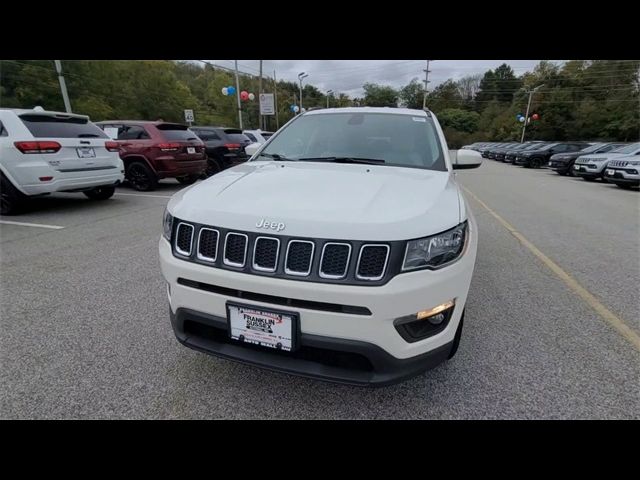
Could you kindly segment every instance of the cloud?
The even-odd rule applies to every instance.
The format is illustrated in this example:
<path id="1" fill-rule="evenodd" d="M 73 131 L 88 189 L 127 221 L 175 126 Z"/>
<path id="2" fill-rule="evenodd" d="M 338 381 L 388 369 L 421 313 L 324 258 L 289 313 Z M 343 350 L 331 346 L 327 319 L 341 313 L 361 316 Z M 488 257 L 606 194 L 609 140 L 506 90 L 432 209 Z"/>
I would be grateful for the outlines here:
<path id="1" fill-rule="evenodd" d="M 363 95 L 362 85 L 367 82 L 390 85 L 396 88 L 406 85 L 415 77 L 423 81 L 425 74 L 426 60 L 263 60 L 263 74 L 273 78 L 274 68 L 278 79 L 296 82 L 298 73 L 305 72 L 309 74 L 304 83 L 311 83 L 322 91 L 331 90 L 354 97 Z M 533 69 L 540 60 L 435 60 L 430 63 L 430 89 L 450 78 L 456 80 L 466 75 L 481 73 L 505 63 L 511 66 L 516 74 L 520 75 Z M 239 70 L 256 75 L 259 71 L 259 60 L 239 60 Z M 234 60 L 208 60 L 214 64 L 229 68 L 234 68 Z"/>

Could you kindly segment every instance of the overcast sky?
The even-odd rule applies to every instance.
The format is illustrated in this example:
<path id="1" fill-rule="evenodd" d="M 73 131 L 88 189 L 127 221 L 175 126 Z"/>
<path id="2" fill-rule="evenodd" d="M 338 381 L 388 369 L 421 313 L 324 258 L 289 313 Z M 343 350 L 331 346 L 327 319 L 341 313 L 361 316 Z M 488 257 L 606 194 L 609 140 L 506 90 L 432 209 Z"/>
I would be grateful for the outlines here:
<path id="1" fill-rule="evenodd" d="M 304 71 L 310 75 L 304 81 L 314 85 L 323 91 L 331 90 L 354 97 L 363 96 L 362 84 L 369 82 L 389 85 L 396 87 L 404 86 L 414 78 L 424 79 L 425 60 L 263 60 L 263 74 L 272 77 L 275 68 L 278 79 L 298 82 L 297 74 Z M 429 89 L 450 78 L 458 79 L 466 75 L 484 72 L 489 69 L 493 69 L 503 63 L 510 64 L 517 76 L 531 70 L 540 60 L 435 60 L 430 63 Z M 256 75 L 259 71 L 259 60 L 239 60 L 239 70 Z M 214 64 L 233 69 L 234 60 L 208 60 Z"/>

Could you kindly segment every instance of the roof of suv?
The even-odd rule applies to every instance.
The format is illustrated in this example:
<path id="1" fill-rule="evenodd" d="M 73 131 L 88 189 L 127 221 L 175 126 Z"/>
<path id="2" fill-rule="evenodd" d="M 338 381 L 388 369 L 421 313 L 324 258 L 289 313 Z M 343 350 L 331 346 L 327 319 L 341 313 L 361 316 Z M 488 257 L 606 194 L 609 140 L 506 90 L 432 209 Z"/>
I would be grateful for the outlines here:
<path id="1" fill-rule="evenodd" d="M 159 121 L 137 120 L 105 120 L 93 123 L 100 124 L 111 124 L 115 123 L 124 124 L 137 124 L 154 125 L 167 124 L 184 125 L 178 122 Z"/>
<path id="2" fill-rule="evenodd" d="M 402 115 L 421 116 L 427 116 L 427 112 L 423 110 L 403 108 L 387 107 L 346 107 L 342 108 L 329 108 L 307 111 L 301 115 L 303 116 L 314 115 L 319 115 L 333 113 L 385 113 Z"/>
<path id="3" fill-rule="evenodd" d="M 13 112 L 17 115 L 27 114 L 49 116 L 60 116 L 76 118 L 80 118 L 84 119 L 89 120 L 89 116 L 79 114 L 63 112 L 53 111 L 49 111 L 41 109 L 27 109 L 5 108 L 0 108 L 0 110 L 9 111 Z"/>

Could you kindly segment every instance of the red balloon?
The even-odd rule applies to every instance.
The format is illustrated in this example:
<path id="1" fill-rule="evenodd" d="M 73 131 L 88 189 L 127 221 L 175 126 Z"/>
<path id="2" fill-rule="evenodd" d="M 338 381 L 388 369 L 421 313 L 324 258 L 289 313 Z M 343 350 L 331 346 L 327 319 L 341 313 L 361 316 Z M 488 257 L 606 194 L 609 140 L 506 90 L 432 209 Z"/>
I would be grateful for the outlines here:
<path id="1" fill-rule="evenodd" d="M 240 99 L 245 101 L 248 100 L 249 96 L 248 92 L 246 91 L 241 91 L 240 96 L 242 98 Z"/>
<path id="2" fill-rule="evenodd" d="M 539 115 L 536 113 L 537 114 L 533 114 L 532 117 L 533 120 L 537 120 L 539 119 Z"/>

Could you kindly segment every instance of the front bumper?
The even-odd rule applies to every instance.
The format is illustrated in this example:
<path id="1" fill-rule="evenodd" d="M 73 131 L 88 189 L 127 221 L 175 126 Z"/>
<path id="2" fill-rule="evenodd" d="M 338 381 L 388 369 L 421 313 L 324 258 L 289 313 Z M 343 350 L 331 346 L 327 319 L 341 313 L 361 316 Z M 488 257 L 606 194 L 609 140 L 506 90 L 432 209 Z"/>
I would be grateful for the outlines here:
<path id="1" fill-rule="evenodd" d="M 424 270 L 400 274 L 382 286 L 363 286 L 296 281 L 224 270 L 182 260 L 173 256 L 169 243 L 161 237 L 159 244 L 161 270 L 170 290 L 169 298 L 175 334 L 181 342 L 210 353 L 295 373 L 350 383 L 385 383 L 402 379 L 445 359 L 449 352 L 463 313 L 474 266 L 477 247 L 477 226 L 470 217 L 469 239 L 461 258 L 451 265 L 436 271 Z M 188 329 L 181 328 L 189 315 L 215 322 L 226 318 L 226 305 L 227 301 L 298 313 L 303 344 L 316 345 L 321 342 L 331 346 L 330 350 L 341 350 L 359 353 L 370 359 L 373 370 L 355 377 L 353 373 L 339 374 L 317 364 L 310 370 L 291 360 L 285 369 L 281 364 L 291 357 L 282 358 L 270 351 L 261 351 L 247 359 L 242 352 L 247 348 L 243 344 L 215 345 L 205 338 L 189 340 Z M 409 344 L 396 330 L 393 320 L 454 299 L 455 303 L 449 322 L 443 330 L 424 339 Z M 316 307 L 319 303 L 366 307 L 371 314 L 355 314 L 348 310 L 336 311 Z M 317 302 L 303 307 L 283 306 L 281 299 L 288 299 L 298 305 L 308 302 Z M 202 289 L 194 286 L 196 282 L 223 288 Z"/>
<path id="2" fill-rule="evenodd" d="M 573 169 L 574 174 L 581 177 L 598 178 L 602 176 L 605 166 L 596 164 L 596 168 L 589 168 L 587 164 L 574 164 Z"/>
<path id="3" fill-rule="evenodd" d="M 605 169 L 605 178 L 608 182 L 626 184 L 640 186 L 640 173 L 633 173 L 632 171 L 638 172 L 640 170 L 637 168 L 628 169 L 620 168 L 615 168 L 609 167 Z"/>
<path id="4" fill-rule="evenodd" d="M 569 160 L 550 160 L 547 165 L 550 169 L 558 171 L 558 170 L 561 171 L 568 170 L 572 168 L 572 162 Z"/>

